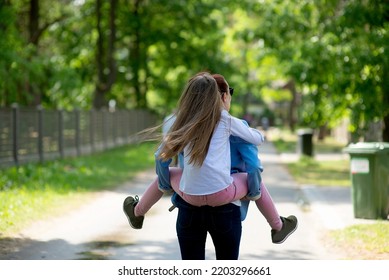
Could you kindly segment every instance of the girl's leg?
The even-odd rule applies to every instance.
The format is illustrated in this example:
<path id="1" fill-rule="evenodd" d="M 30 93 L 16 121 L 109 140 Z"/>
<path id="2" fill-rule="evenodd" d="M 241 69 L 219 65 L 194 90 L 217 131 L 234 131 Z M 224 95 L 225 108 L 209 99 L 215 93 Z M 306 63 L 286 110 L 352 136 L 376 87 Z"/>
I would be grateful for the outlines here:
<path id="1" fill-rule="evenodd" d="M 233 179 L 233 183 L 229 186 L 223 190 L 213 194 L 207 195 L 202 196 L 205 202 L 204 206 L 205 205 L 213 206 L 213 207 L 227 204 L 237 200 L 239 200 L 246 196 L 248 190 L 247 185 L 247 173 L 236 173 L 232 175 Z"/>
<path id="2" fill-rule="evenodd" d="M 192 205 L 200 207 L 200 206 L 209 205 L 208 203 L 207 205 L 207 195 L 189 195 L 182 192 L 179 188 L 181 178 L 182 174 L 182 170 L 181 168 L 171 167 L 170 169 L 169 167 L 170 175 L 170 182 L 173 189 L 183 200 Z"/>
<path id="3" fill-rule="evenodd" d="M 182 174 L 182 168 L 171 167 L 169 168 L 170 174 L 170 182 L 173 189 L 180 197 L 188 203 L 194 206 L 198 206 L 198 207 L 207 205 L 212 206 L 219 206 L 227 204 L 240 199 L 244 197 L 247 193 L 247 173 L 238 173 L 234 174 L 234 182 L 230 186 L 223 190 L 219 192 L 213 194 L 207 195 L 189 195 L 182 192 L 179 188 L 179 186 Z"/>
<path id="4" fill-rule="evenodd" d="M 280 217 L 277 210 L 267 189 L 263 182 L 261 185 L 261 197 L 255 201 L 257 207 L 266 219 L 272 229 L 271 234 L 272 242 L 276 244 L 280 244 L 284 242 L 297 228 L 298 222 L 297 218 L 293 215 L 286 217 Z"/>
<path id="5" fill-rule="evenodd" d="M 160 200 L 163 194 L 158 188 L 158 176 L 152 183 L 151 183 L 142 196 L 139 201 L 134 208 L 134 212 L 135 216 L 143 216 L 149 211 L 152 206 Z M 174 168 L 170 168 L 170 179 L 172 187 L 176 192 L 183 193 L 179 191 L 179 184 L 182 174 L 182 169 L 172 167 Z"/>
<path id="6" fill-rule="evenodd" d="M 159 201 L 163 195 L 163 191 L 162 193 L 158 188 L 158 178 L 157 176 L 149 186 L 141 197 L 139 201 L 136 205 L 134 209 L 134 212 L 135 216 L 144 216 L 150 209 L 153 205 Z"/>
<path id="7" fill-rule="evenodd" d="M 268 191 L 266 187 L 262 181 L 261 186 L 261 197 L 255 201 L 257 207 L 265 218 L 273 230 L 274 229 L 278 231 L 281 230 L 283 224 L 279 214 Z M 247 173 L 233 173 L 234 182 L 236 186 L 237 190 L 235 198 L 240 199 L 246 195 L 247 191 Z"/>
<path id="8" fill-rule="evenodd" d="M 261 186 L 261 197 L 257 200 L 255 202 L 259 210 L 266 219 L 269 224 L 271 228 L 278 231 L 281 230 L 283 223 L 270 195 L 264 183 L 262 181 Z"/>
<path id="9" fill-rule="evenodd" d="M 247 173 L 236 173 L 232 175 L 234 180 L 233 184 L 224 190 L 215 194 L 207 196 L 208 200 L 208 204 L 212 206 L 216 206 L 229 203 L 235 200 L 242 199 L 247 193 Z M 265 185 L 262 182 L 261 187 L 262 196 L 259 199 L 255 201 L 257 207 L 265 218 L 271 227 L 273 229 L 278 231 L 281 230 L 283 223 L 278 212 L 268 191 Z"/>

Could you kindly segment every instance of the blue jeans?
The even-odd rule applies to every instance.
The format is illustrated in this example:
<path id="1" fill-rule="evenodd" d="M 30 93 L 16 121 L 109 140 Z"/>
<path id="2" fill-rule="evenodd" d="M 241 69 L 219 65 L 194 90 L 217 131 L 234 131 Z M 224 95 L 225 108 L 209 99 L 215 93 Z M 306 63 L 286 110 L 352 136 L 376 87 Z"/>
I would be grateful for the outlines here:
<path id="1" fill-rule="evenodd" d="M 181 252 L 181 256 L 183 260 L 205 260 L 205 248 L 207 233 L 209 233 L 213 241 L 217 260 L 237 260 L 239 256 L 239 250 L 242 230 L 240 214 L 240 207 L 230 203 L 226 205 L 215 207 L 208 206 L 196 207 L 189 204 L 176 194 L 174 194 L 172 200 L 174 204 L 178 209 L 178 213 L 176 225 L 177 235 Z"/>

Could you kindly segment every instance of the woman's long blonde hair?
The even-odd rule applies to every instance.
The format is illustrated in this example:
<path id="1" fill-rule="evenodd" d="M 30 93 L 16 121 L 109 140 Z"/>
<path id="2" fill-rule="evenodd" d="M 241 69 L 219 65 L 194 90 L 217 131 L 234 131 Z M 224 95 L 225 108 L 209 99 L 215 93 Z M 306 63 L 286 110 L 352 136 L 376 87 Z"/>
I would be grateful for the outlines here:
<path id="1" fill-rule="evenodd" d="M 189 144 L 189 154 L 184 155 L 190 157 L 189 163 L 200 166 L 203 164 L 209 148 L 211 138 L 215 128 L 221 117 L 222 103 L 218 86 L 214 78 L 208 72 L 200 72 L 191 78 L 188 82 L 182 94 L 178 103 L 175 122 L 164 140 L 164 144 L 161 151 L 160 157 L 165 160 L 173 157 L 183 150 Z"/>

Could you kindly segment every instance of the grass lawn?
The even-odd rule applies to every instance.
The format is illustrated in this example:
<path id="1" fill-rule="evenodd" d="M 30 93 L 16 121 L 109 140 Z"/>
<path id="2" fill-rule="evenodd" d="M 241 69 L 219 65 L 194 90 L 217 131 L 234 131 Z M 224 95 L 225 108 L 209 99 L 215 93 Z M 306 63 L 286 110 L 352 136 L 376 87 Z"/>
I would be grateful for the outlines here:
<path id="1" fill-rule="evenodd" d="M 24 166 L 0 170 L 0 232 L 4 235 L 15 232 L 37 219 L 46 218 L 62 211 L 68 204 L 72 206 L 76 203 L 83 201 L 94 193 L 100 190 L 114 188 L 133 177 L 137 172 L 154 166 L 154 153 L 157 143 L 149 142 L 145 143 L 118 148 L 92 155 L 40 164 L 31 164 Z"/>
<path id="2" fill-rule="evenodd" d="M 323 161 L 317 161 L 311 158 L 307 157 L 302 157 L 299 161 L 287 164 L 287 168 L 294 178 L 299 184 L 304 184 L 320 186 L 342 186 L 349 187 L 351 186 L 349 166 L 349 160 Z"/>
<path id="3" fill-rule="evenodd" d="M 331 231 L 329 235 L 334 245 L 346 252 L 350 259 L 379 260 L 389 260 L 389 223 L 386 221 L 382 221 L 371 224 L 366 224 L 354 225 L 341 230 Z"/>

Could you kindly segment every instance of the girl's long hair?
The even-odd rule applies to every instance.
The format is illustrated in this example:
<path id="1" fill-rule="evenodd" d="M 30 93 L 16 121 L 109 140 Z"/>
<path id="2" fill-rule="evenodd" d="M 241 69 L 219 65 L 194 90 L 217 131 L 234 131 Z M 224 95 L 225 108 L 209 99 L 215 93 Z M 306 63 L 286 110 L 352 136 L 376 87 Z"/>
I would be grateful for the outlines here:
<path id="1" fill-rule="evenodd" d="M 208 151 L 212 135 L 216 126 L 219 121 L 221 116 L 222 104 L 217 84 L 214 78 L 208 72 L 200 72 L 191 78 L 188 82 L 182 94 L 178 103 L 175 122 L 164 140 L 164 144 L 161 151 L 160 158 L 165 159 L 172 158 L 184 149 L 188 145 L 189 149 L 189 153 L 184 156 L 190 156 L 189 163 L 200 166 L 203 164 Z"/>

